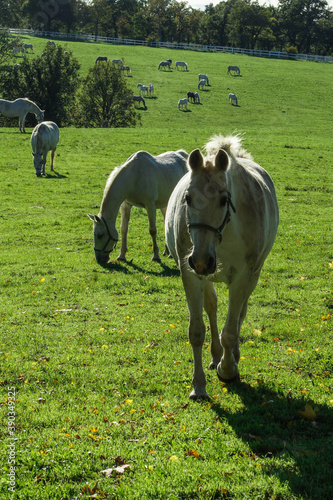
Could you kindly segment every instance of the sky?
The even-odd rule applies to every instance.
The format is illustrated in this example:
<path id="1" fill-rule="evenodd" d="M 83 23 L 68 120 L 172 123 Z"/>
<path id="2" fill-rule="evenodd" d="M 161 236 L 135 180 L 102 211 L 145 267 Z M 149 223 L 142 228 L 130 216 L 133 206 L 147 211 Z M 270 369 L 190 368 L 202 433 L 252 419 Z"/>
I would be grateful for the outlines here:
<path id="1" fill-rule="evenodd" d="M 187 3 L 192 7 L 196 9 L 204 10 L 205 5 L 207 5 L 211 3 L 214 5 L 218 4 L 221 0 L 187 0 Z M 266 4 L 267 6 L 269 5 L 278 6 L 278 0 L 258 0 L 258 4 L 262 5 Z M 332 8 L 333 6 L 333 0 L 327 0 L 328 5 Z"/>

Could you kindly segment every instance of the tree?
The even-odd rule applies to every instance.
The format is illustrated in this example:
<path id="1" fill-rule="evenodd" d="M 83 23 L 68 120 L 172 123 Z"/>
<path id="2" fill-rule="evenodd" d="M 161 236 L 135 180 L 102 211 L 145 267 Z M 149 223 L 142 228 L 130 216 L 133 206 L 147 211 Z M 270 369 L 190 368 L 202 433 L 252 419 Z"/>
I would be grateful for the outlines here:
<path id="1" fill-rule="evenodd" d="M 35 102 L 43 109 L 45 109 L 45 119 L 55 121 L 59 127 L 70 124 L 75 104 L 76 93 L 79 85 L 79 70 L 80 66 L 76 58 L 74 58 L 71 52 L 65 51 L 61 45 L 54 46 L 48 43 L 42 56 L 37 57 L 32 60 L 26 57 L 20 60 L 19 66 L 11 66 L 0 74 L 0 88 L 5 99 L 12 100 L 23 96 L 27 97 Z"/>
<path id="2" fill-rule="evenodd" d="M 1 66 L 8 62 L 12 56 L 13 52 L 13 50 L 12 45 L 13 41 L 10 37 L 9 31 L 7 29 L 3 28 L 0 25 L 0 66 Z"/>
<path id="3" fill-rule="evenodd" d="M 279 21 L 281 28 L 285 35 L 287 44 L 297 47 L 299 52 L 306 53 L 310 53 L 311 41 L 314 35 L 318 21 L 327 16 L 327 2 L 324 0 L 279 0 Z"/>
<path id="4" fill-rule="evenodd" d="M 124 77 L 116 65 L 108 61 L 109 62 L 100 62 L 91 67 L 86 78 L 84 79 L 79 98 L 79 106 L 78 125 L 89 127 L 128 127 L 136 125 L 137 117 L 134 106 L 133 93 L 129 87 Z"/>

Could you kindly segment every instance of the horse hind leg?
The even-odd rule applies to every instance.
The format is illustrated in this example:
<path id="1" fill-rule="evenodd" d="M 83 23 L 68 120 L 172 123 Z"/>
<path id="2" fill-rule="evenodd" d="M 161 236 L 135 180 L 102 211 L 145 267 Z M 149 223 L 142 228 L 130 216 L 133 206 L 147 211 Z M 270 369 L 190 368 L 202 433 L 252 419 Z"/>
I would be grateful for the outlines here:
<path id="1" fill-rule="evenodd" d="M 51 171 L 54 171 L 54 162 L 55 154 L 55 150 L 51 150 Z"/>
<path id="2" fill-rule="evenodd" d="M 156 217 L 156 207 L 155 203 L 153 203 L 146 206 L 146 207 L 149 223 L 149 232 L 151 236 L 153 243 L 153 254 L 152 261 L 155 261 L 160 263 L 161 261 L 159 254 L 159 248 L 157 244 L 157 238 Z"/>

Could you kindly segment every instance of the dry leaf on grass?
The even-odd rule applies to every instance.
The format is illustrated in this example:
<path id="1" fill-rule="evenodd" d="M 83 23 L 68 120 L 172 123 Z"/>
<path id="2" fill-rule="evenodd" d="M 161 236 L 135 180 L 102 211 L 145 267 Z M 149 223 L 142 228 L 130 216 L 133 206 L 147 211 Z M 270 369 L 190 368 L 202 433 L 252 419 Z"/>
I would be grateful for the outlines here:
<path id="1" fill-rule="evenodd" d="M 312 421 L 316 420 L 317 416 L 316 412 L 315 411 L 311 406 L 311 405 L 307 403 L 305 406 L 305 410 L 304 411 L 300 410 L 298 410 L 302 418 L 306 420 Z"/>
<path id="2" fill-rule="evenodd" d="M 113 475 L 122 474 L 124 473 L 126 469 L 130 468 L 132 467 L 128 464 L 126 464 L 112 468 L 108 468 L 104 470 L 103 470 L 100 472 L 106 475 L 106 477 L 110 477 Z"/>

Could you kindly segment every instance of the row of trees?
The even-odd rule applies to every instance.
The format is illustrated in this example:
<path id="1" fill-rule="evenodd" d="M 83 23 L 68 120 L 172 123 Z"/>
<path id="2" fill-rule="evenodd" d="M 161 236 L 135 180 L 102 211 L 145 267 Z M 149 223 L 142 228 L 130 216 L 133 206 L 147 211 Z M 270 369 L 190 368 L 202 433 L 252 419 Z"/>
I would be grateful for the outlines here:
<path id="1" fill-rule="evenodd" d="M 47 44 L 44 50 L 43 55 L 32 59 L 26 56 L 20 59 L 20 63 L 12 64 L 12 40 L 7 32 L 0 32 L 0 48 L 5 49 L 0 54 L 0 95 L 3 99 L 10 100 L 26 96 L 45 110 L 45 120 L 55 121 L 60 126 L 73 125 L 87 127 L 122 127 L 135 126 L 140 119 L 134 107 L 133 92 L 128 85 L 125 77 L 113 63 L 99 63 L 90 68 L 85 78 L 81 79 L 79 75 L 80 66 L 78 61 L 71 52 L 66 50 L 60 45 Z M 17 126 L 13 119 L 0 115 L 0 125 Z M 36 126 L 36 120 L 30 113 L 27 118 L 27 125 Z"/>
<path id="2" fill-rule="evenodd" d="M 285 50 L 292 45 L 299 53 L 313 53 L 321 55 L 333 55 L 333 14 L 325 0 L 279 0 L 278 7 L 268 5 L 261 6 L 257 1 L 247 0 L 230 0 L 222 1 L 215 6 L 208 3 L 204 11 L 191 8 L 186 1 L 164 0 L 0 0 L 0 9 L 3 25 L 19 28 L 30 28 L 47 31 L 87 33 L 103 36 L 137 39 L 151 41 L 162 41 L 194 43 L 268 50 Z"/>

